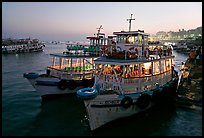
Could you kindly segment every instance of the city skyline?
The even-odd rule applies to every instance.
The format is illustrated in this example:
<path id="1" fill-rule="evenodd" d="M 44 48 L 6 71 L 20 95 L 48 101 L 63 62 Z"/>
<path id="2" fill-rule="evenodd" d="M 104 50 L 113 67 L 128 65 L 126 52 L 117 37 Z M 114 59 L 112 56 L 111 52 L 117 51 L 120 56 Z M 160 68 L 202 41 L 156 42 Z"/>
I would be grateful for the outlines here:
<path id="1" fill-rule="evenodd" d="M 86 41 L 86 36 L 91 36 L 97 33 L 97 29 L 101 24 L 103 29 L 100 31 L 110 36 L 115 31 L 128 31 L 129 27 L 129 22 L 126 20 L 129 19 L 131 14 L 133 14 L 133 18 L 131 30 L 143 30 L 147 33 L 151 34 L 155 34 L 159 31 L 177 31 L 180 29 L 190 30 L 188 29 L 195 29 L 202 26 L 202 2 L 58 2 L 2 2 L 2 37 L 6 38 L 10 37 L 15 38 L 29 37 L 36 38 L 47 41 L 53 40 L 68 41 Z"/>

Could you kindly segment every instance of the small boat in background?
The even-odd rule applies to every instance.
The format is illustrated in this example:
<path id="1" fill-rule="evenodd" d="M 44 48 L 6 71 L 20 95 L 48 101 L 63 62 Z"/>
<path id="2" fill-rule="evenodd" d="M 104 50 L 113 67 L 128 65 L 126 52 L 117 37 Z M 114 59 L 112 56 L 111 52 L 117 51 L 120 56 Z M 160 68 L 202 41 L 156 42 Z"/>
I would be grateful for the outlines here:
<path id="1" fill-rule="evenodd" d="M 26 39 L 3 39 L 2 42 L 2 54 L 16 54 L 21 53 L 38 52 L 43 51 L 43 47 L 44 47 L 46 46 L 37 39 L 32 39 L 28 38 Z"/>

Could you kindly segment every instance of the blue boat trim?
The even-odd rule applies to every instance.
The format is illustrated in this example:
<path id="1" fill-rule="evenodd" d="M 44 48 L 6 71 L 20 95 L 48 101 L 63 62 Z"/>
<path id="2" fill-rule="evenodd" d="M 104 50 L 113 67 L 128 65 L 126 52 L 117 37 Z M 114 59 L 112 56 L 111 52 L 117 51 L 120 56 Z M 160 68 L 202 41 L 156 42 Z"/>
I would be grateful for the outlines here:
<path id="1" fill-rule="evenodd" d="M 32 72 L 28 73 L 24 73 L 24 77 L 30 79 L 35 79 L 39 77 L 39 74 L 37 73 Z"/>

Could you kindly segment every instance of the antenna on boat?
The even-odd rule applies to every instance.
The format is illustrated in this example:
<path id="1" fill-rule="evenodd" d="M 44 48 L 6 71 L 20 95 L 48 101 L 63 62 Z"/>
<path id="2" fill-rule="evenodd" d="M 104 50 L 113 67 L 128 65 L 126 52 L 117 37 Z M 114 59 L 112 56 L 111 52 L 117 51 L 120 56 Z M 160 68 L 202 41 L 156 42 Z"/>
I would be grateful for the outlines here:
<path id="1" fill-rule="evenodd" d="M 129 31 L 131 31 L 131 21 L 136 19 L 132 19 L 132 15 L 133 15 L 132 13 L 130 19 L 127 19 L 128 22 L 129 20 Z"/>
<path id="2" fill-rule="evenodd" d="M 99 37 L 100 31 L 102 28 L 103 30 L 102 26 L 101 24 L 99 28 L 95 28 L 98 29 L 97 37 Z"/>

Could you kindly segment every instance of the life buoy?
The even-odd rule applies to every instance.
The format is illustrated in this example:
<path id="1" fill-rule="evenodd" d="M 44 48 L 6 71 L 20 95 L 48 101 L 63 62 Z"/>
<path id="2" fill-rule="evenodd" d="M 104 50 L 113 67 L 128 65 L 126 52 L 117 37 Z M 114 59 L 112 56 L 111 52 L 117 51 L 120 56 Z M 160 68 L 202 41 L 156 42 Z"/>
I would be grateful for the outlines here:
<path id="1" fill-rule="evenodd" d="M 137 105 L 140 109 L 144 109 L 144 108 L 148 107 L 149 103 L 150 105 L 151 100 L 151 96 L 148 94 L 142 94 L 137 100 L 136 105 L 137 103 Z"/>
<path id="2" fill-rule="evenodd" d="M 135 51 L 134 50 L 134 47 L 130 47 L 129 50 L 131 52 Z"/>
<path id="3" fill-rule="evenodd" d="M 144 52 L 144 56 L 147 60 L 149 57 L 150 51 L 147 47 Z"/>
<path id="4" fill-rule="evenodd" d="M 100 50 L 100 55 L 103 56 L 105 55 L 103 55 L 104 53 L 105 47 L 103 45 Z"/>
<path id="5" fill-rule="evenodd" d="M 131 97 L 127 96 L 125 96 L 121 101 L 121 103 L 122 107 L 127 108 L 129 108 L 133 103 L 133 101 Z"/>
<path id="6" fill-rule="evenodd" d="M 169 48 L 167 49 L 168 55 L 168 56 L 172 55 L 172 50 L 173 49 Z"/>
<path id="7" fill-rule="evenodd" d="M 106 45 L 105 50 L 105 56 L 108 56 L 108 47 Z"/>
<path id="8" fill-rule="evenodd" d="M 135 52 L 130 52 L 129 54 L 129 58 L 135 58 L 136 57 L 134 53 Z"/>
<path id="9" fill-rule="evenodd" d="M 83 88 L 79 90 L 78 90 L 76 94 L 77 94 L 77 97 L 84 99 L 89 99 L 94 98 L 98 95 L 98 91 L 96 89 L 92 88 Z"/>
<path id="10" fill-rule="evenodd" d="M 65 80 L 61 80 L 57 83 L 59 84 L 57 85 L 59 89 L 63 90 L 67 88 L 67 81 Z"/>
<path id="11" fill-rule="evenodd" d="M 101 57 L 103 53 L 103 48 L 100 48 L 100 52 L 99 53 Z"/>
<path id="12" fill-rule="evenodd" d="M 107 46 L 103 46 L 100 51 L 100 55 L 103 56 L 103 57 L 108 56 L 108 50 Z"/>
<path id="13" fill-rule="evenodd" d="M 129 58 L 136 58 L 138 53 L 137 49 L 134 50 L 134 47 L 130 47 L 127 53 Z"/>

